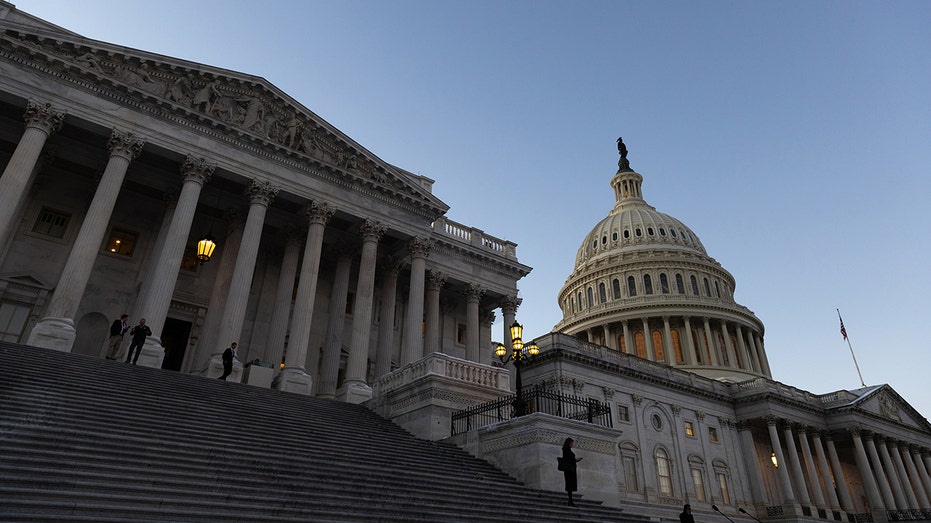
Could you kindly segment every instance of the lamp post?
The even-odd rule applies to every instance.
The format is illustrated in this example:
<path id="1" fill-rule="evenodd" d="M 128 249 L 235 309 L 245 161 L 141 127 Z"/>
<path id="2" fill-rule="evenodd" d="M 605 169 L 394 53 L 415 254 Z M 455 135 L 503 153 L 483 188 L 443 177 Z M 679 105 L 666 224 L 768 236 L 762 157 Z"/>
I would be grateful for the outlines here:
<path id="1" fill-rule="evenodd" d="M 514 405 L 514 417 L 521 416 L 526 414 L 526 405 L 522 397 L 522 392 L 521 369 L 524 363 L 532 361 L 533 358 L 539 354 L 540 350 L 536 344 L 532 342 L 526 345 L 522 342 L 523 327 L 516 321 L 511 325 L 510 330 L 512 341 L 512 349 L 509 353 L 506 346 L 500 343 L 495 342 L 495 353 L 503 364 L 513 360 L 516 373 L 516 399 Z"/>

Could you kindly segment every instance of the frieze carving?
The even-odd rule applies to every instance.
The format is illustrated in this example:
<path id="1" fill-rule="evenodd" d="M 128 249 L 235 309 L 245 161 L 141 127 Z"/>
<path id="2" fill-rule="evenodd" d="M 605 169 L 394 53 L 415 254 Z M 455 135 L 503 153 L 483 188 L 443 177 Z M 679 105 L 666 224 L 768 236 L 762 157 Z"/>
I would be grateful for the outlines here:
<path id="1" fill-rule="evenodd" d="M 901 422 L 899 411 L 894 402 L 887 394 L 881 394 L 878 399 L 880 408 L 880 414 L 889 419 L 896 421 Z"/>

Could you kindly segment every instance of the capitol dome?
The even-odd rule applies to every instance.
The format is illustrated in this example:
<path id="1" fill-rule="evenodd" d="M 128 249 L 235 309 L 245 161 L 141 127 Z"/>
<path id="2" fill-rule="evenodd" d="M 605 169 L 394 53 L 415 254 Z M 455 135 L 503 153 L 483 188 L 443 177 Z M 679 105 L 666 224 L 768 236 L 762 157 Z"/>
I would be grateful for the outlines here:
<path id="1" fill-rule="evenodd" d="M 697 235 L 678 219 L 658 211 L 643 199 L 642 189 L 643 177 L 630 168 L 623 143 L 619 142 L 620 162 L 611 183 L 616 202 L 606 218 L 597 223 L 584 238 L 576 256 L 574 269 L 557 297 L 564 317 L 553 329 L 652 361 L 673 366 L 713 378 L 736 381 L 771 375 L 763 346 L 763 324 L 749 309 L 736 303 L 733 296 L 735 281 L 732 275 L 708 254 Z"/>

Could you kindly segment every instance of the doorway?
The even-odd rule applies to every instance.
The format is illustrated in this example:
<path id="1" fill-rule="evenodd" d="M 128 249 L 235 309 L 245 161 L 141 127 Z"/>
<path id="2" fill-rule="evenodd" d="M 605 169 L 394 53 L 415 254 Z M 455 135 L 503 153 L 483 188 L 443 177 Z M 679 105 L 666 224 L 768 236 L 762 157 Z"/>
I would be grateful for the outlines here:
<path id="1" fill-rule="evenodd" d="M 164 326 L 161 335 L 161 340 L 165 353 L 161 369 L 180 371 L 189 339 L 192 326 L 192 322 L 182 320 L 173 318 L 166 318 Z"/>

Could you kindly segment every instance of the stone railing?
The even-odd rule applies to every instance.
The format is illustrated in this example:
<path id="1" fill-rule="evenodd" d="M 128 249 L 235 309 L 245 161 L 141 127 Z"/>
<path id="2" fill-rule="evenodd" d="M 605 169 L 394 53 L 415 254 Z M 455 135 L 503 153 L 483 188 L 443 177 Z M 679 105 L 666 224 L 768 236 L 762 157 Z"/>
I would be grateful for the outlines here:
<path id="1" fill-rule="evenodd" d="M 379 395 L 399 388 L 423 377 L 430 376 L 440 376 L 453 381 L 504 391 L 510 391 L 510 372 L 506 369 L 464 360 L 440 353 L 432 353 L 423 359 L 400 368 L 376 380 L 372 385 L 374 394 Z"/>
<path id="2" fill-rule="evenodd" d="M 516 260 L 517 256 L 515 243 L 504 240 L 488 235 L 479 229 L 471 227 L 440 217 L 433 224 L 434 233 L 445 237 L 509 259 Z"/>

